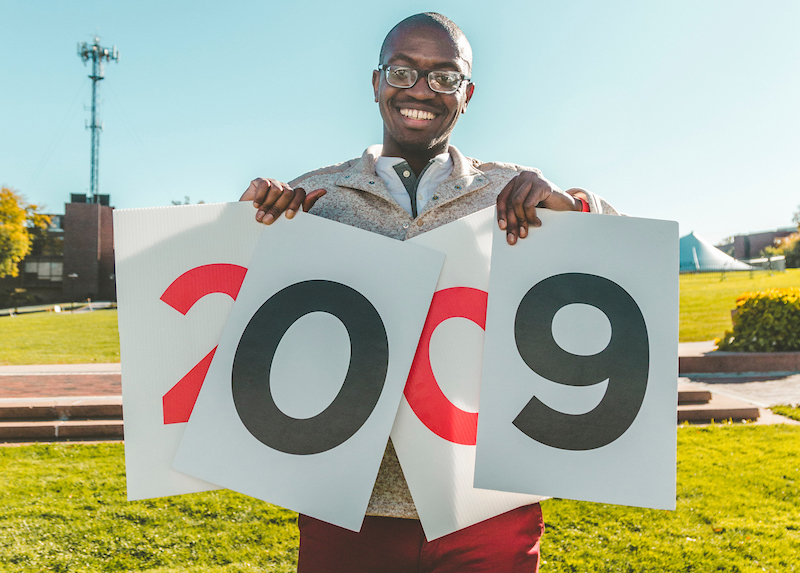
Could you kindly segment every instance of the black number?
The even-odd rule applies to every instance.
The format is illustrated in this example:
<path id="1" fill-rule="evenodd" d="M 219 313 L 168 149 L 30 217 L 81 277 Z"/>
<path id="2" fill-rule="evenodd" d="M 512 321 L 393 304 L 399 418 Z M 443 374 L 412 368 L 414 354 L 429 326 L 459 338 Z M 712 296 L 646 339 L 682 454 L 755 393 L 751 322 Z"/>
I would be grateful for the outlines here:
<path id="1" fill-rule="evenodd" d="M 383 321 L 374 306 L 359 292 L 343 284 L 324 280 L 310 280 L 289 286 L 270 297 L 254 315 L 243 332 L 234 357 L 232 372 L 232 388 L 235 407 L 243 423 L 253 436 L 266 445 L 281 452 L 304 455 L 325 452 L 343 443 L 359 430 L 371 414 L 382 392 L 388 367 L 388 341 Z M 318 415 L 305 419 L 293 418 L 282 412 L 275 403 L 270 388 L 270 370 L 278 344 L 292 324 L 304 315 L 316 311 L 328 312 L 340 319 L 348 331 L 351 345 L 351 359 L 342 388 L 328 407 Z"/>
<path id="2" fill-rule="evenodd" d="M 535 397 L 525 406 L 512 423 L 531 438 L 541 443 L 564 450 L 589 450 L 608 445 L 622 435 L 634 421 L 642 404 L 647 386 L 649 366 L 649 345 L 646 325 L 639 306 L 623 288 L 606 278 L 582 273 L 566 273 L 547 278 L 532 287 L 522 299 L 516 313 L 514 328 L 518 352 L 530 369 L 550 381 L 572 386 L 587 386 L 609 379 L 605 396 L 595 409 L 582 415 L 563 414 L 548 407 Z M 611 325 L 611 338 L 605 350 L 591 356 L 581 356 L 567 352 L 557 344 L 552 335 L 552 320 L 559 309 L 574 302 L 593 306 L 605 313 Z"/>

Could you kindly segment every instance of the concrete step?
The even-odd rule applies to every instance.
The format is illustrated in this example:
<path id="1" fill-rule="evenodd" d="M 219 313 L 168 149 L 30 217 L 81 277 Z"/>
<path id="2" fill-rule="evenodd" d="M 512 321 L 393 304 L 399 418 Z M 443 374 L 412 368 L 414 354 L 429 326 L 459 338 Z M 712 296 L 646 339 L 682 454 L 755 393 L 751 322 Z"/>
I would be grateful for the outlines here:
<path id="1" fill-rule="evenodd" d="M 68 440 L 114 440 L 123 438 L 122 403 L 122 396 L 101 396 L 96 397 L 24 398 L 8 398 L 0 400 L 0 441 L 10 442 Z"/>
<path id="2" fill-rule="evenodd" d="M 0 440 L 9 442 L 42 440 L 47 441 L 75 439 L 84 440 L 93 439 L 116 440 L 124 437 L 122 420 L 70 420 L 64 421 L 56 420 L 54 421 L 8 421 L 0 422 Z"/>
<path id="3" fill-rule="evenodd" d="M 711 399 L 712 395 L 710 391 L 702 390 L 679 390 L 678 395 L 678 405 L 699 404 L 707 404 Z"/>
<path id="4" fill-rule="evenodd" d="M 755 422 L 759 417 L 759 408 L 751 403 L 718 394 L 711 394 L 711 400 L 706 403 L 683 404 L 678 406 L 678 424 L 687 421 L 693 423 L 710 423 L 711 421 L 720 422 L 727 420 L 740 421 L 746 420 Z"/>
<path id="5" fill-rule="evenodd" d="M 6 400 L 0 401 L 0 420 L 64 420 L 73 419 L 122 418 L 122 402 L 121 397 L 99 397 L 92 399 L 82 398 L 32 399 Z"/>

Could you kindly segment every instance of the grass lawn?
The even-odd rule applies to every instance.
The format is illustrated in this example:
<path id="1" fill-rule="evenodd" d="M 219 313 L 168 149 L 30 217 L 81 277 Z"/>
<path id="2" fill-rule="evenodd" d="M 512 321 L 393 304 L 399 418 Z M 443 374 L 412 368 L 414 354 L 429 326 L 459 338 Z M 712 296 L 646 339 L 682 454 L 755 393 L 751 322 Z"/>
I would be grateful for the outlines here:
<path id="1" fill-rule="evenodd" d="M 685 274 L 680 276 L 680 331 L 679 338 L 681 342 L 710 340 L 722 337 L 725 331 L 732 329 L 730 311 L 735 308 L 735 301 L 743 293 L 768 289 L 800 286 L 800 269 L 789 269 L 784 273 L 776 273 L 771 276 L 765 272 L 755 272 L 752 279 L 749 272 L 725 273 L 723 281 L 720 273 L 696 274 Z"/>
<path id="2" fill-rule="evenodd" d="M 119 362 L 120 358 L 116 310 L 97 310 L 92 312 L 78 313 L 37 313 L 0 317 L 0 365 L 17 364 L 43 364 L 109 362 Z"/>
<path id="3" fill-rule="evenodd" d="M 770 408 L 774 413 L 788 417 L 795 420 L 800 421 L 800 407 L 793 406 L 789 405 L 778 405 Z"/>
<path id="4" fill-rule="evenodd" d="M 296 567 L 297 537 L 293 513 L 229 491 L 221 491 L 136 502 L 126 502 L 123 446 L 119 444 L 82 445 L 58 444 L 0 448 L 0 472 L 3 482 L 0 492 L 0 571 L 31 572 L 96 572 L 143 571 L 163 573 L 192 572 L 290 572 Z"/>
<path id="5" fill-rule="evenodd" d="M 296 563 L 297 537 L 293 513 L 226 491 L 126 503 L 122 445 L 71 445 L 61 444 L 0 448 L 0 472 L 4 480 L 0 493 L 0 570 L 25 572 L 52 571 L 62 572 L 146 571 L 155 573 L 293 571 Z M 788 572 L 800 570 L 800 426 L 715 426 L 678 428 L 678 511 L 668 512 L 552 499 L 543 504 L 547 528 L 542 546 L 543 572 Z"/>

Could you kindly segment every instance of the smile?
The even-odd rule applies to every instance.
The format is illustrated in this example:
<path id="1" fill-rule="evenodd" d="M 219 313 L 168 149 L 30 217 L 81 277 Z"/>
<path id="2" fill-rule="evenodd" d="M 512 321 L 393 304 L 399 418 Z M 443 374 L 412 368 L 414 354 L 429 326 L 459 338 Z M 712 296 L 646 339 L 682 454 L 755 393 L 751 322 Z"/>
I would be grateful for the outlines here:
<path id="1" fill-rule="evenodd" d="M 432 120 L 436 117 L 433 113 L 426 111 L 416 109 L 400 108 L 399 112 L 401 115 L 410 119 L 419 120 Z"/>

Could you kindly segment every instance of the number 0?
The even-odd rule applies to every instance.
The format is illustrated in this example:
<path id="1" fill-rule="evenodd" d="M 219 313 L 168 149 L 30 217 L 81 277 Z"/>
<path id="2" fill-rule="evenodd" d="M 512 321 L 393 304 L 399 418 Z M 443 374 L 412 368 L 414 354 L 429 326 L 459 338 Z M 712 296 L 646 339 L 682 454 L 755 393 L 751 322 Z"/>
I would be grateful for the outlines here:
<path id="1" fill-rule="evenodd" d="M 579 273 L 566 273 L 547 278 L 533 286 L 522 299 L 517 310 L 514 327 L 516 344 L 521 357 L 531 370 L 550 381 L 572 386 L 588 386 L 608 379 L 608 386 L 604 397 L 595 409 L 580 415 L 565 414 L 551 409 L 535 397 L 525 406 L 512 423 L 533 440 L 555 448 L 578 451 L 600 448 L 616 440 L 631 426 L 641 407 L 647 386 L 649 366 L 649 344 L 645 320 L 637 303 L 621 286 L 603 277 Z M 567 352 L 555 342 L 552 332 L 552 320 L 562 307 L 576 303 L 591 305 L 605 313 L 611 325 L 611 340 L 604 350 L 592 356 L 581 356 Z"/>
<path id="2" fill-rule="evenodd" d="M 234 357 L 232 372 L 232 393 L 237 412 L 248 431 L 262 443 L 281 452 L 303 455 L 321 453 L 342 444 L 358 431 L 371 414 L 381 395 L 388 369 L 389 352 L 387 335 L 381 317 L 370 301 L 357 291 L 343 284 L 324 280 L 309 280 L 289 286 L 270 297 L 253 316 L 242 335 Z M 270 389 L 270 369 L 279 343 L 291 325 L 303 316 L 314 311 L 328 312 L 341 320 L 350 335 L 351 359 L 341 390 L 325 410 L 310 419 L 291 418 L 277 407 Z"/>

